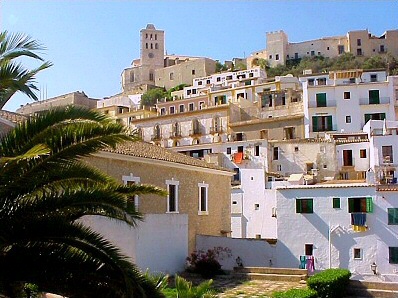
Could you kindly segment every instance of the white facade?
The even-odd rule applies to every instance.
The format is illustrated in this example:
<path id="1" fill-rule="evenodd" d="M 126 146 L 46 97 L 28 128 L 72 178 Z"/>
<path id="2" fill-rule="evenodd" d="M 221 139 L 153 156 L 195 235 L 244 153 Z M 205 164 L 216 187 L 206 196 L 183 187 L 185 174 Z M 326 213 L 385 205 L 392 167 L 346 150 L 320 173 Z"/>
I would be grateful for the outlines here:
<path id="1" fill-rule="evenodd" d="M 395 192 L 377 192 L 375 187 L 364 184 L 333 185 L 292 187 L 281 188 L 277 190 L 276 198 L 277 202 L 277 222 L 278 234 L 277 253 L 278 267 L 284 267 L 297 268 L 300 263 L 300 256 L 306 255 L 306 249 L 315 257 L 315 270 L 321 270 L 329 268 L 348 268 L 353 274 L 353 278 L 358 279 L 386 281 L 398 281 L 398 264 L 391 254 L 391 248 L 396 251 L 398 244 L 397 239 L 398 225 L 389 223 L 388 208 L 398 208 Z M 373 206 L 372 211 L 363 210 L 366 217 L 365 232 L 354 232 L 349 207 L 349 199 L 370 198 Z M 313 213 L 297 213 L 296 209 L 299 199 L 313 199 Z M 377 266 L 377 276 L 372 272 L 371 265 L 374 261 Z M 333 198 L 339 199 L 339 207 L 333 206 Z"/>
<path id="2" fill-rule="evenodd" d="M 162 272 L 168 274 L 174 274 L 184 270 L 185 260 L 188 254 L 188 216 L 185 214 L 146 214 L 144 222 L 139 222 L 137 227 L 131 227 L 125 223 L 98 216 L 86 216 L 81 220 L 119 247 L 122 253 L 130 258 L 133 263 L 137 265 L 140 270 L 144 271 L 148 268 L 150 272 Z"/>
<path id="3" fill-rule="evenodd" d="M 332 73 L 322 75 L 302 77 L 300 78 L 303 88 L 303 101 L 305 109 L 305 137 L 315 137 L 324 136 L 324 133 L 329 131 L 346 132 L 359 132 L 369 119 L 380 119 L 395 120 L 394 99 L 394 92 L 393 83 L 391 77 L 387 77 L 384 71 L 365 72 L 359 71 L 344 71 L 340 72 Z"/>

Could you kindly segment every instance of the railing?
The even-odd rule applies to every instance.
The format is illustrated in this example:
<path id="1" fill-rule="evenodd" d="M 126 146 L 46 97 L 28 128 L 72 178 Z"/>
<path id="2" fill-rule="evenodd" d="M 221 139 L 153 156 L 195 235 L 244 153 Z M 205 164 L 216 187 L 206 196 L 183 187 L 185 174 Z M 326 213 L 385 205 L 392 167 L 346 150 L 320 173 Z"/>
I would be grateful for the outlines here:
<path id="1" fill-rule="evenodd" d="M 203 130 L 203 129 L 198 128 L 196 129 L 190 130 L 189 133 L 190 136 L 201 135 L 204 133 Z"/>
<path id="2" fill-rule="evenodd" d="M 373 100 L 376 102 L 372 103 L 370 102 L 370 98 L 359 98 L 359 104 L 361 105 L 365 105 L 382 104 L 389 104 L 390 102 L 390 97 L 380 97 L 378 101 L 377 100 Z"/>
<path id="3" fill-rule="evenodd" d="M 182 135 L 180 131 L 173 131 L 175 132 L 170 132 L 170 134 L 169 138 L 178 138 L 182 137 Z"/>
<path id="4" fill-rule="evenodd" d="M 160 134 L 156 134 L 151 136 L 151 141 L 157 141 L 162 139 L 160 138 L 162 138 Z"/>
<path id="5" fill-rule="evenodd" d="M 210 134 L 221 133 L 225 132 L 224 131 L 222 127 L 221 127 L 215 126 L 217 127 L 210 127 Z"/>
<path id="6" fill-rule="evenodd" d="M 337 105 L 336 100 L 332 99 L 330 100 L 326 100 L 326 105 L 325 107 L 332 107 L 336 107 Z M 309 104 L 309 108 L 321 108 L 325 108 L 323 107 L 325 106 L 322 106 L 318 107 L 317 102 L 315 101 L 309 101 L 308 106 Z"/>

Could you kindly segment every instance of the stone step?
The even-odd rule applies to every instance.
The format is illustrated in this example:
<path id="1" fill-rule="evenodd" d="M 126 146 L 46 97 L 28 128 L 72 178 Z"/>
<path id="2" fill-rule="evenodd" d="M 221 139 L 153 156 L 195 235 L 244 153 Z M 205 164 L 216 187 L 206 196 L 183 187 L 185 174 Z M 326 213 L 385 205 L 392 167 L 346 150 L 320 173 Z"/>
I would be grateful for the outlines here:
<path id="1" fill-rule="evenodd" d="M 235 267 L 234 270 L 235 272 L 244 273 L 252 273 L 273 274 L 294 275 L 307 275 L 307 270 L 305 269 L 285 268 L 263 267 Z"/>
<path id="2" fill-rule="evenodd" d="M 278 281 L 297 282 L 304 281 L 307 279 L 307 275 L 303 275 L 283 274 L 279 274 L 265 273 L 267 274 L 261 273 L 234 273 L 234 276 L 238 278 L 243 278 L 255 280 L 265 280 Z"/>
<path id="3" fill-rule="evenodd" d="M 349 293 L 354 297 L 366 297 L 385 298 L 396 298 L 398 297 L 398 293 L 397 291 L 389 290 L 369 289 L 355 288 L 351 288 L 350 290 L 349 288 Z"/>
<path id="4" fill-rule="evenodd" d="M 349 294 L 357 296 L 366 297 L 394 298 L 398 297 L 398 284 L 389 282 L 369 282 L 363 281 L 351 280 L 348 290 Z"/>

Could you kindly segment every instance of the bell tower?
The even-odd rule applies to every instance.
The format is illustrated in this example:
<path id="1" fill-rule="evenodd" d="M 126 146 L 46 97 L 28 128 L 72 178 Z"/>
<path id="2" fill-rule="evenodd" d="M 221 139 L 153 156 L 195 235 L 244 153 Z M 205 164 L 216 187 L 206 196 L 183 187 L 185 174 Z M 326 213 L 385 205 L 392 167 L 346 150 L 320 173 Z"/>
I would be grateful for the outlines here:
<path id="1" fill-rule="evenodd" d="M 154 82 L 154 70 L 164 67 L 164 30 L 157 30 L 153 24 L 147 24 L 146 28 L 140 31 L 141 37 L 141 52 L 140 63 L 143 71 L 142 76 L 143 81 L 148 81 Z"/>

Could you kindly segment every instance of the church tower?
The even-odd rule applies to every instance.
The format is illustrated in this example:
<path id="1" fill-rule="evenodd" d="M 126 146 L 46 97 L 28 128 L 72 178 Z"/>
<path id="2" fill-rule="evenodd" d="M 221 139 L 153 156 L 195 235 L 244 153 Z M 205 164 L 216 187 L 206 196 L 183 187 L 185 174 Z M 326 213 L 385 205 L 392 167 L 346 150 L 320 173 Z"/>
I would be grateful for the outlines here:
<path id="1" fill-rule="evenodd" d="M 155 69 L 164 68 L 164 49 L 165 45 L 164 32 L 163 30 L 157 30 L 153 24 L 147 24 L 146 28 L 140 31 L 141 37 L 141 41 L 140 62 L 142 69 L 142 81 L 150 81 L 154 85 L 154 73 Z"/>

